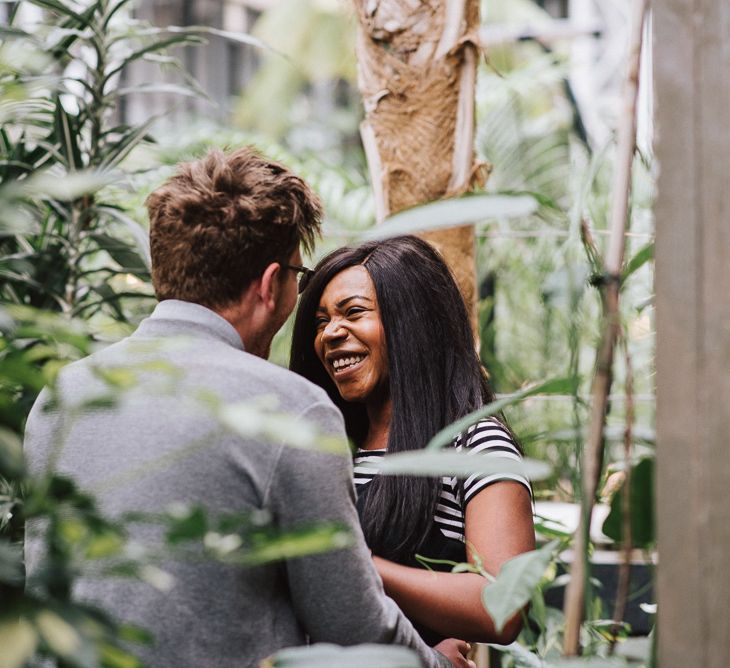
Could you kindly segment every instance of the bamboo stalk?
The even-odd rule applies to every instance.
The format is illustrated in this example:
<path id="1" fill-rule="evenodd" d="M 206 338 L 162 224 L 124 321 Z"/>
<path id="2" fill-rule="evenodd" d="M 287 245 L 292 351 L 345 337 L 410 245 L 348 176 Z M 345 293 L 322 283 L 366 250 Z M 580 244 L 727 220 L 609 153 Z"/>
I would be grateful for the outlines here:
<path id="1" fill-rule="evenodd" d="M 596 492 L 602 468 L 604 449 L 604 429 L 611 383 L 615 344 L 619 333 L 619 305 L 620 279 L 624 252 L 633 159 L 636 139 L 636 107 L 638 95 L 639 73 L 644 21 L 649 0 L 636 0 L 632 17 L 627 77 L 624 85 L 623 106 L 618 132 L 616 165 L 613 181 L 609 244 L 605 262 L 605 280 L 602 293 L 604 324 L 601 341 L 597 351 L 596 366 L 592 387 L 593 400 L 590 425 L 583 460 L 583 482 L 580 522 L 574 538 L 574 561 L 571 567 L 571 576 L 566 590 L 564 610 L 566 622 L 564 642 L 564 655 L 577 656 L 580 650 L 580 630 L 585 608 L 585 597 L 589 568 L 588 560 L 589 530 Z"/>
<path id="2" fill-rule="evenodd" d="M 631 505 L 631 465 L 633 434 L 633 425 L 635 413 L 635 406 L 633 398 L 633 366 L 626 335 L 622 336 L 626 369 L 625 390 L 626 396 L 624 442 L 624 455 L 625 477 L 621 491 L 622 543 L 622 553 L 613 618 L 614 624 L 610 649 L 613 654 L 619 629 L 624 616 L 628 599 L 630 584 L 632 544 Z"/>

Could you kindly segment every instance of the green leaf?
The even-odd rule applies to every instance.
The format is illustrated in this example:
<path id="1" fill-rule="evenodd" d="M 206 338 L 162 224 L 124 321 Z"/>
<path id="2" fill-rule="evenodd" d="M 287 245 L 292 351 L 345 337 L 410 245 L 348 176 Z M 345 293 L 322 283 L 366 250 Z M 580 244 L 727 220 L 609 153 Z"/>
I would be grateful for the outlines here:
<path id="1" fill-rule="evenodd" d="M 84 195 L 92 193 L 118 180 L 120 175 L 108 172 L 86 171 L 80 171 L 61 176 L 46 171 L 39 172 L 28 178 L 14 183 L 5 189 L 9 196 L 21 198 L 35 198 L 40 197 L 62 201 L 72 201 Z"/>
<path id="2" fill-rule="evenodd" d="M 515 668 L 545 668 L 546 665 L 542 659 L 521 645 L 516 642 L 507 646 L 491 644 L 488 646 L 502 653 L 507 654 L 513 659 Z"/>
<path id="3" fill-rule="evenodd" d="M 544 664 L 545 668 L 624 668 L 628 665 L 625 659 L 617 657 L 581 657 L 579 658 L 563 658 L 550 661 Z"/>
<path id="4" fill-rule="evenodd" d="M 232 404 L 219 408 L 218 417 L 222 424 L 235 433 L 245 438 L 257 437 L 273 443 L 281 443 L 293 447 L 323 451 L 343 455 L 349 455 L 349 449 L 341 438 L 323 433 L 315 424 L 283 412 L 273 410 L 279 400 L 272 396 L 265 396 L 253 401 Z"/>
<path id="5" fill-rule="evenodd" d="M 655 247 L 655 243 L 651 242 L 638 251 L 629 261 L 623 271 L 621 277 L 621 281 L 623 282 L 645 264 L 654 258 Z"/>
<path id="6" fill-rule="evenodd" d="M 148 134 L 149 127 L 160 118 L 160 115 L 155 115 L 139 126 L 128 128 L 122 135 L 104 155 L 100 167 L 106 169 L 117 166 L 137 145 L 143 141 L 154 141 Z"/>
<path id="7" fill-rule="evenodd" d="M 632 545 L 638 548 L 647 548 L 654 544 L 655 540 L 654 517 L 654 475 L 655 463 L 653 458 L 644 458 L 633 467 L 631 472 L 630 507 L 630 517 Z M 621 488 L 613 495 L 610 512 L 603 524 L 602 531 L 608 536 L 618 543 L 622 542 L 623 527 L 622 520 L 622 503 L 623 489 Z"/>
<path id="8" fill-rule="evenodd" d="M 166 534 L 166 541 L 173 544 L 188 540 L 201 539 L 206 534 L 208 527 L 206 514 L 204 509 L 198 506 L 187 510 L 179 516 L 172 514 Z"/>
<path id="9" fill-rule="evenodd" d="M 0 646 L 2 650 L 2 668 L 22 668 L 35 652 L 38 641 L 37 633 L 31 624 L 26 620 L 21 618 L 20 620 L 7 620 L 0 623 Z"/>
<path id="10" fill-rule="evenodd" d="M 345 525 L 330 523 L 285 532 L 278 535 L 265 535 L 255 540 L 253 545 L 237 551 L 227 549 L 226 545 L 231 538 L 240 538 L 235 534 L 224 536 L 211 532 L 205 536 L 204 544 L 214 552 L 218 552 L 221 559 L 225 561 L 243 564 L 249 566 L 259 565 L 285 559 L 291 559 L 326 552 L 351 546 L 353 542 L 353 536 Z"/>
<path id="11" fill-rule="evenodd" d="M 146 275 L 148 274 L 148 267 L 145 259 L 140 255 L 136 249 L 126 242 L 120 239 L 104 233 L 95 232 L 89 235 L 98 245 L 100 249 L 107 252 L 121 268 L 131 273 Z"/>
<path id="12" fill-rule="evenodd" d="M 456 436 L 480 420 L 498 413 L 508 406 L 521 401 L 530 396 L 540 394 L 544 395 L 557 394 L 572 394 L 576 383 L 574 378 L 561 378 L 546 381 L 542 383 L 531 385 L 508 396 L 503 397 L 475 411 L 446 427 L 435 435 L 426 446 L 428 450 L 441 448 L 451 443 Z"/>
<path id="13" fill-rule="evenodd" d="M 90 537 L 86 549 L 86 558 L 93 559 L 107 558 L 120 553 L 125 545 L 124 537 L 121 533 L 110 528 L 102 530 Z"/>
<path id="14" fill-rule="evenodd" d="M 121 88 L 115 91 L 115 96 L 119 97 L 124 95 L 142 93 L 170 93 L 188 97 L 202 97 L 198 91 L 191 87 L 169 83 L 155 84 L 150 83 Z"/>
<path id="15" fill-rule="evenodd" d="M 44 9 L 54 11 L 61 15 L 72 19 L 79 24 L 85 24 L 85 17 L 72 10 L 68 3 L 60 2 L 56 0 L 29 0 L 30 4 L 33 4 Z"/>
<path id="16" fill-rule="evenodd" d="M 148 273 L 151 267 L 151 262 L 148 231 L 142 225 L 118 208 L 110 205 L 99 205 L 97 208 L 99 212 L 110 216 L 124 225 L 133 237 L 137 247 L 137 252 L 143 261 Z"/>
<path id="17" fill-rule="evenodd" d="M 225 31 L 207 26 L 195 25 L 182 27 L 178 26 L 169 26 L 163 29 L 167 32 L 175 34 L 211 34 L 235 42 L 252 46 L 277 53 L 277 51 L 263 41 L 245 33 Z"/>
<path id="18" fill-rule="evenodd" d="M 335 668 L 372 668 L 376 666 L 380 668 L 418 668 L 422 665 L 418 656 L 411 650 L 404 647 L 392 645 L 379 645 L 365 644 L 352 647 L 342 647 L 323 643 L 302 647 L 298 647 L 281 650 L 261 664 L 267 668 L 321 668 L 326 665 Z"/>
<path id="19" fill-rule="evenodd" d="M 49 610 L 42 610 L 35 618 L 35 624 L 43 639 L 54 654 L 67 659 L 71 657 L 77 652 L 81 645 L 81 639 L 77 631 L 69 623 L 53 612 Z"/>
<path id="20" fill-rule="evenodd" d="M 559 541 L 552 541 L 539 549 L 522 554 L 504 563 L 495 581 L 485 586 L 482 592 L 482 601 L 485 608 L 492 618 L 496 629 L 499 633 L 507 621 L 530 601 L 533 592 L 540 582 L 553 557 Z"/>
<path id="21" fill-rule="evenodd" d="M 61 146 L 66 168 L 70 171 L 84 168 L 81 151 L 78 141 L 81 135 L 77 126 L 77 119 L 66 112 L 61 101 L 60 96 L 56 95 L 54 99 L 55 108 L 54 113 L 54 139 Z"/>
<path id="22" fill-rule="evenodd" d="M 105 668 L 144 668 L 145 664 L 141 662 L 138 658 L 116 646 L 106 643 L 101 643 L 99 647 L 101 656 L 101 664 Z"/>
<path id="23" fill-rule="evenodd" d="M 551 467 L 546 463 L 531 459 L 526 459 L 519 461 L 506 457 L 480 456 L 469 452 L 447 451 L 430 451 L 418 450 L 387 455 L 369 465 L 380 470 L 381 473 L 391 475 L 403 474 L 429 476 L 452 476 L 467 477 L 473 474 L 486 475 L 504 473 L 519 474 L 534 480 L 545 479 L 551 475 Z"/>
<path id="24" fill-rule="evenodd" d="M 16 433 L 4 427 L 0 427 L 0 476 L 10 479 L 16 479 L 22 476 L 25 467 L 24 462 L 21 439 Z M 6 378 L 0 373 L 0 384 L 4 384 Z"/>
<path id="25" fill-rule="evenodd" d="M 180 46 L 188 44 L 202 44 L 203 40 L 190 33 L 185 33 L 177 36 L 155 41 L 135 51 L 123 58 L 120 62 L 105 73 L 104 80 L 104 85 L 115 75 L 130 63 L 141 58 L 148 53 L 153 53 L 162 51 L 174 46 Z M 167 32 L 175 32 L 168 29 Z"/>
<path id="26" fill-rule="evenodd" d="M 470 195 L 455 199 L 443 200 L 408 209 L 386 218 L 383 224 L 372 228 L 363 234 L 363 239 L 378 239 L 438 229 L 444 229 L 484 221 L 490 219 L 501 219 L 527 216 L 536 210 L 537 202 L 531 196 L 481 195 Z"/>

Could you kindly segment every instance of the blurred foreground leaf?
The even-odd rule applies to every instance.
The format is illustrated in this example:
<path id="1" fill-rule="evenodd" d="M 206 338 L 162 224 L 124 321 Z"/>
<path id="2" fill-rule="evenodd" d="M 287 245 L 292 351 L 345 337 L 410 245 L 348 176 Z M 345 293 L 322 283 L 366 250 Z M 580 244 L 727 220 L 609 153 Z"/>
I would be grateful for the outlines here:
<path id="1" fill-rule="evenodd" d="M 533 591 L 539 583 L 553 558 L 555 549 L 559 546 L 559 541 L 552 541 L 539 549 L 522 554 L 504 563 L 495 581 L 487 585 L 482 592 L 482 602 L 493 620 L 497 631 L 501 631 L 507 621 L 530 601 Z"/>
<path id="2" fill-rule="evenodd" d="M 530 396 L 540 394 L 546 395 L 553 394 L 572 394 L 576 380 L 572 378 L 561 378 L 546 381 L 542 383 L 529 386 L 510 395 L 499 399 L 475 411 L 446 427 L 436 434 L 426 446 L 428 450 L 441 448 L 451 443 L 455 437 L 480 420 L 495 415 L 508 406 L 517 403 Z"/>
<path id="3" fill-rule="evenodd" d="M 381 239 L 401 235 L 460 226 L 492 219 L 502 219 L 528 216 L 537 209 L 537 202 L 533 197 L 526 195 L 513 196 L 501 195 L 470 195 L 459 198 L 439 201 L 408 209 L 386 218 L 382 225 L 370 229 L 363 235 L 363 239 Z"/>
<path id="4" fill-rule="evenodd" d="M 230 430 L 245 438 L 260 438 L 273 443 L 280 443 L 294 447 L 322 451 L 342 455 L 350 455 L 346 442 L 342 438 L 323 433 L 314 423 L 305 421 L 298 417 L 276 410 L 275 398 L 267 396 L 254 401 L 231 404 L 221 407 L 218 412 L 220 421 Z"/>
<path id="5" fill-rule="evenodd" d="M 321 668 L 325 665 L 329 668 L 405 668 L 418 668 L 422 665 L 418 656 L 412 650 L 398 646 L 374 645 L 368 644 L 351 647 L 342 647 L 323 643 L 304 647 L 291 648 L 282 650 L 262 663 L 262 668 Z"/>
<path id="6" fill-rule="evenodd" d="M 419 451 L 398 453 L 384 456 L 381 461 L 372 463 L 372 468 L 378 468 L 383 474 L 402 474 L 432 476 L 437 475 L 466 477 L 473 474 L 487 475 L 501 473 L 519 474 L 533 480 L 545 479 L 551 475 L 551 467 L 546 463 L 531 459 L 518 461 L 507 457 L 480 457 L 468 452 L 446 451 Z"/>
<path id="7" fill-rule="evenodd" d="M 0 668 L 22 668 L 35 651 L 38 641 L 37 633 L 31 624 L 26 619 L 15 619 L 9 620 L 0 621 L 0 648 L 2 648 L 0 663 Z"/>

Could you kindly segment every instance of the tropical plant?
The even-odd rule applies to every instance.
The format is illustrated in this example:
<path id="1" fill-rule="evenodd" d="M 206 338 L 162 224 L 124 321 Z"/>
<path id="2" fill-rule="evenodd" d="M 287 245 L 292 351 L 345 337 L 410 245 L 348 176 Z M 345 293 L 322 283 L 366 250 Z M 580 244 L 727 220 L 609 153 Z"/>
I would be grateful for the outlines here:
<path id="1" fill-rule="evenodd" d="M 11 233 L 7 228 L 0 243 L 0 270 L 4 279 L 1 291 L 3 300 L 88 318 L 103 314 L 123 323 L 130 316 L 123 300 L 149 298 L 147 236 L 115 194 L 131 187 L 130 174 L 123 167 L 124 160 L 140 144 L 153 141 L 149 133 L 154 117 L 141 124 L 118 123 L 118 109 L 125 96 L 136 90 L 152 90 L 150 83 L 128 88 L 119 85 L 123 70 L 141 59 L 173 66 L 177 63 L 167 52 L 173 47 L 201 42 L 201 38 L 186 31 L 173 34 L 130 18 L 127 1 L 59 2 L 52 0 L 29 0 L 15 5 L 7 28 L 2 35 L 4 50 L 34 55 L 24 67 L 6 68 L 1 77 L 5 115 L 0 133 L 0 183 L 12 184 L 12 191 L 25 196 L 19 206 L 25 225 Z M 43 10 L 43 20 L 29 32 L 15 22 L 20 6 L 35 5 Z M 194 90 L 191 83 L 178 89 L 189 94 Z M 22 91 L 18 100 L 9 99 L 13 90 Z"/>

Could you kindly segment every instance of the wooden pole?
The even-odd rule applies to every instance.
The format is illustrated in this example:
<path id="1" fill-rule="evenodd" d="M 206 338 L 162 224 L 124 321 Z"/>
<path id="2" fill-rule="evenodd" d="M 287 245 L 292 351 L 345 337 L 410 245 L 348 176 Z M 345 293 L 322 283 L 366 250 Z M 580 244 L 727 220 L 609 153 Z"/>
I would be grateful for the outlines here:
<path id="1" fill-rule="evenodd" d="M 730 522 L 728 516 L 730 481 L 730 372 L 730 184 L 730 133 L 727 128 L 730 105 L 730 12 L 727 0 L 662 0 L 653 6 L 656 110 L 656 154 L 659 170 L 656 222 L 657 438 L 657 535 L 658 543 L 657 596 L 658 664 L 663 668 L 724 668 L 730 665 L 730 580 L 727 562 L 730 551 Z"/>

